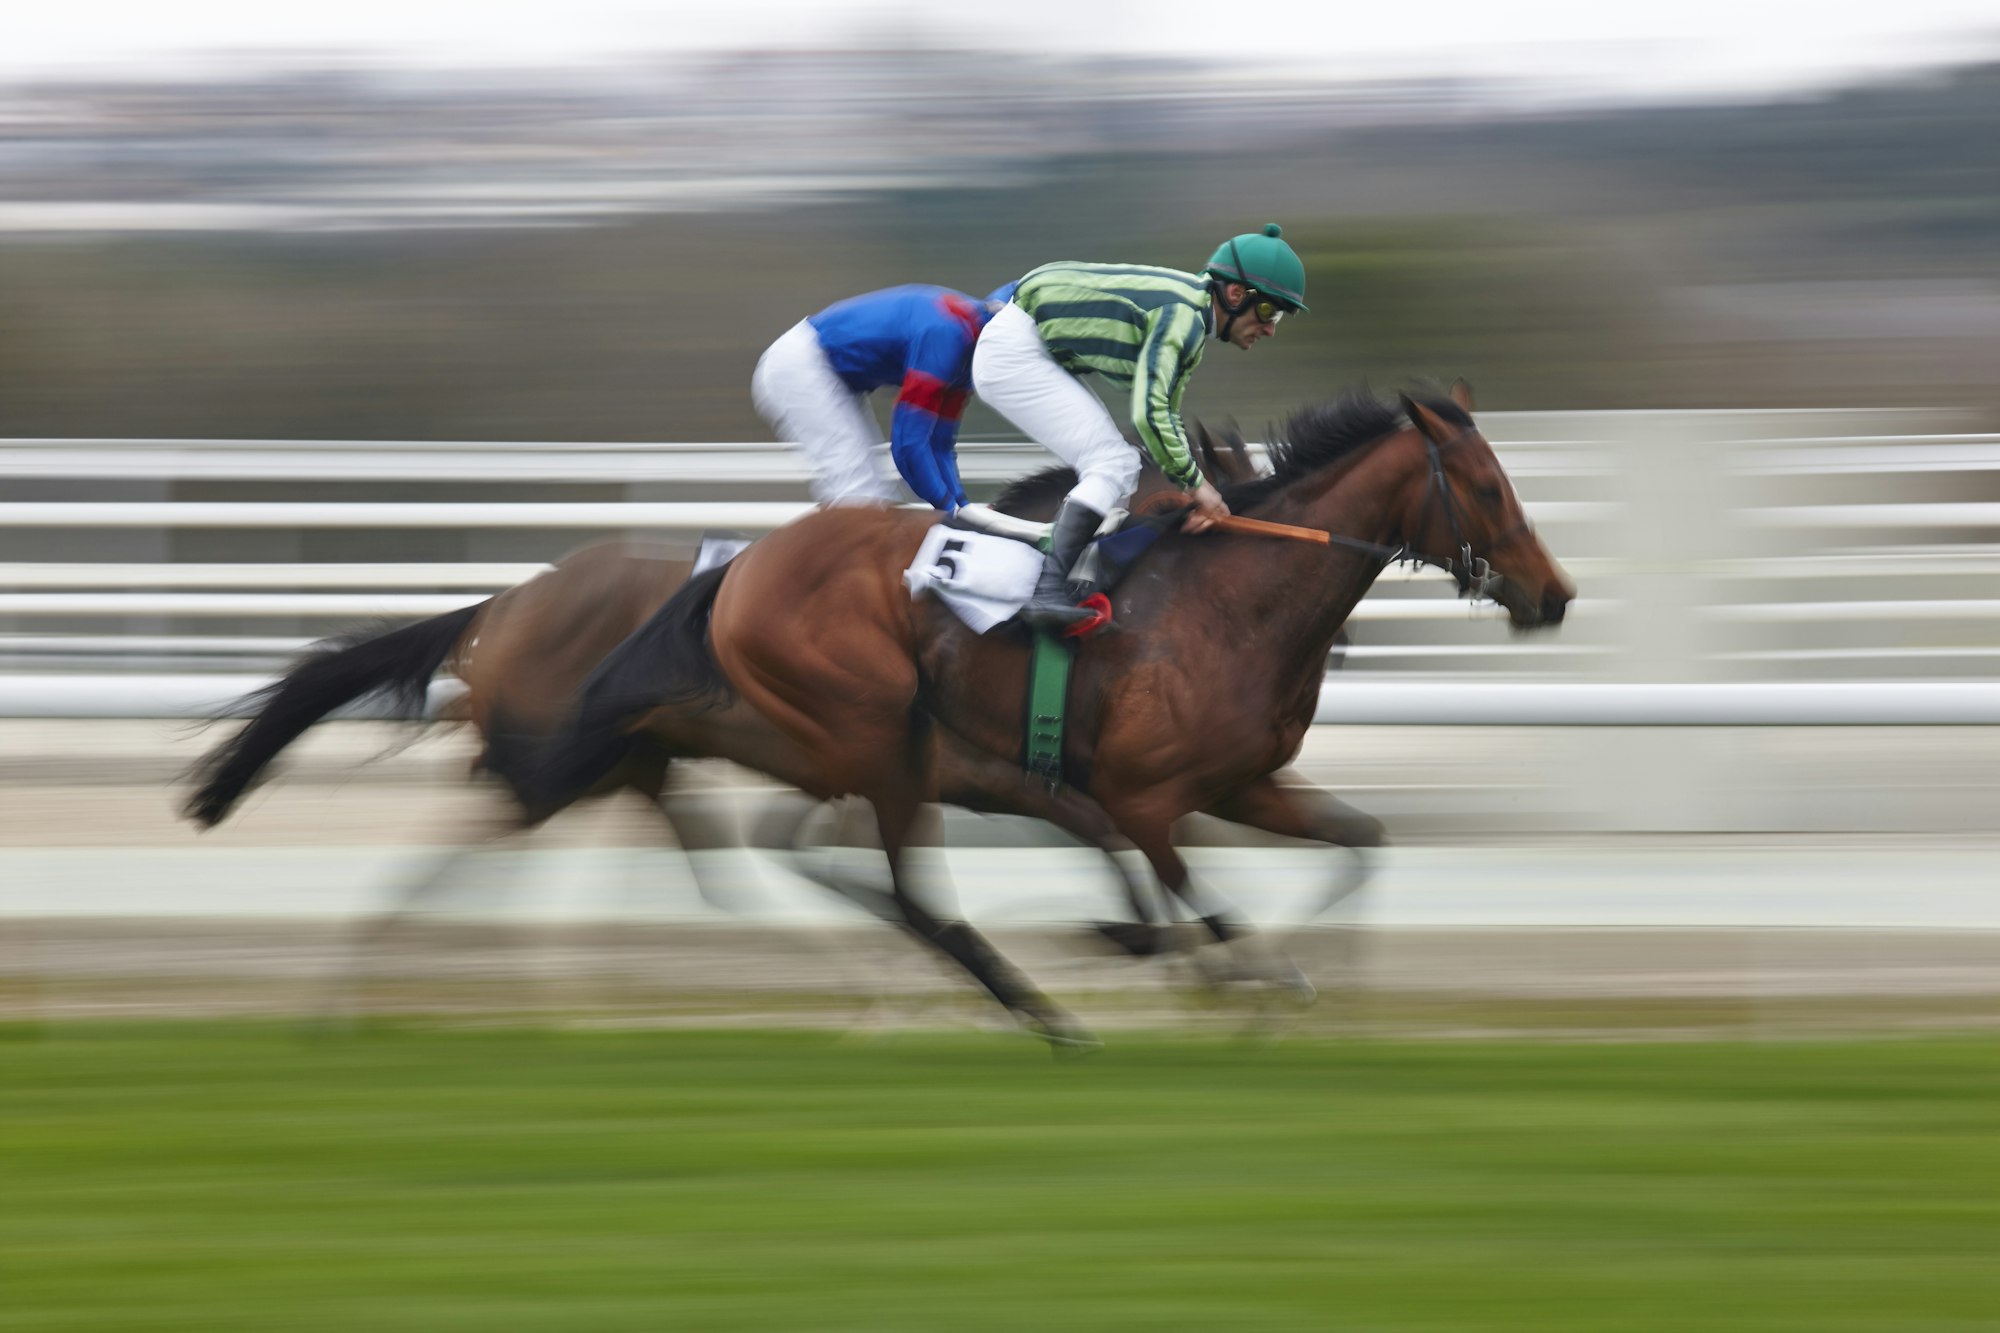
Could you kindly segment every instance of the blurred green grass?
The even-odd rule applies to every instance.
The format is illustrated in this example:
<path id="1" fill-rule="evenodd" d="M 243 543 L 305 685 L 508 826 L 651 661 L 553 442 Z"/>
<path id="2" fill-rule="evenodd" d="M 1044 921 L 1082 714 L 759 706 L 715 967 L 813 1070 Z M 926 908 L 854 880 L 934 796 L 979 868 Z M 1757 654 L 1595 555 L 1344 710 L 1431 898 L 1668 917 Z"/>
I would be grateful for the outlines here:
<path id="1" fill-rule="evenodd" d="M 1814 1044 L 1292 1043 L 1272 1047 L 1125 1035 L 1097 1059 L 1056 1064 L 1027 1043 L 972 1036 L 913 1036 L 859 1049 L 813 1034 L 402 1030 L 310 1045 L 276 1026 L 69 1027 L 0 1049 L 0 1329 L 772 1330 L 993 1329 L 1966 1329 L 1990 1326 L 2000 1308 L 2000 1044 L 1960 1038 Z"/>

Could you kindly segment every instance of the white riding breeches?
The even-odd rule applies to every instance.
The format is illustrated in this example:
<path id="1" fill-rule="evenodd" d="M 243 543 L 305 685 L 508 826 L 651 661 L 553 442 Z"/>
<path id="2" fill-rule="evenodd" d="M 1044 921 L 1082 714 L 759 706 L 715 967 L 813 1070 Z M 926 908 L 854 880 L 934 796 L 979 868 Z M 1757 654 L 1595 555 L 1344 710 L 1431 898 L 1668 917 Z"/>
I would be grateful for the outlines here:
<path id="1" fill-rule="evenodd" d="M 981 333 L 973 359 L 973 384 L 979 398 L 1079 472 L 1079 482 L 1070 494 L 1076 500 L 1103 515 L 1126 503 L 1137 484 L 1142 462 L 1140 452 L 1123 438 L 1104 403 L 1074 376 L 1062 368 L 1047 351 L 1031 315 L 1011 303 L 996 314 Z"/>
<path id="2" fill-rule="evenodd" d="M 811 323 L 803 320 L 773 342 L 757 363 L 751 382 L 753 403 L 783 440 L 797 444 L 813 469 L 812 492 L 821 504 L 895 503 L 897 493 L 878 468 L 874 455 L 883 437 L 864 396 L 850 389 L 834 371 Z"/>

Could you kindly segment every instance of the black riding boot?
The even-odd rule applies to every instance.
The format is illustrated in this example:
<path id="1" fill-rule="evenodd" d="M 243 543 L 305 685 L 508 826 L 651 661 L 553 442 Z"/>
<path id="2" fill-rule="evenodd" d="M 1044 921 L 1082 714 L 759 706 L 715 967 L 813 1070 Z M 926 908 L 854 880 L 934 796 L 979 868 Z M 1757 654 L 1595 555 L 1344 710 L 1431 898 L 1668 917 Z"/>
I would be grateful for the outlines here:
<path id="1" fill-rule="evenodd" d="M 1072 498 L 1064 500 L 1052 524 L 1049 551 L 1032 597 L 1020 613 L 1020 619 L 1032 625 L 1065 626 L 1089 619 L 1092 613 L 1078 607 L 1070 586 L 1070 571 L 1105 517 Z"/>

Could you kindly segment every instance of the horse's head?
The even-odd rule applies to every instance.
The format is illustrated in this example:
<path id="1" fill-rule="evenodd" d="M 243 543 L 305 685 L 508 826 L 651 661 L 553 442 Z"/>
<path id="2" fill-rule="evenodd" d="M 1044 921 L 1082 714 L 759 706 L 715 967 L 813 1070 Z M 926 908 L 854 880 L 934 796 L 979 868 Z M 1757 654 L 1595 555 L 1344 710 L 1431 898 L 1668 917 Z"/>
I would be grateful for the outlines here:
<path id="1" fill-rule="evenodd" d="M 1560 624 L 1576 589 L 1536 535 L 1497 456 L 1472 419 L 1470 389 L 1462 379 L 1453 384 L 1449 402 L 1401 396 L 1402 409 L 1425 443 L 1431 466 L 1410 498 L 1401 526 L 1411 548 L 1447 567 L 1458 581 L 1462 593 L 1490 596 L 1508 610 L 1513 627 L 1523 630 Z"/>

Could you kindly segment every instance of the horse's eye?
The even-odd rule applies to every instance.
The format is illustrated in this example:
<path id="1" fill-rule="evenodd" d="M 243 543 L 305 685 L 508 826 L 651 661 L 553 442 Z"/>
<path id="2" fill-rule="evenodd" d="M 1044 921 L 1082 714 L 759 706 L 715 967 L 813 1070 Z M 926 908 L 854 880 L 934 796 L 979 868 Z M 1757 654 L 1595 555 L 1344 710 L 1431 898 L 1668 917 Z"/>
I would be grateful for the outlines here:
<path id="1" fill-rule="evenodd" d="M 1496 485 L 1482 485 L 1475 488 L 1475 495 L 1483 504 L 1498 506 L 1502 500 L 1502 493 L 1500 487 Z"/>

